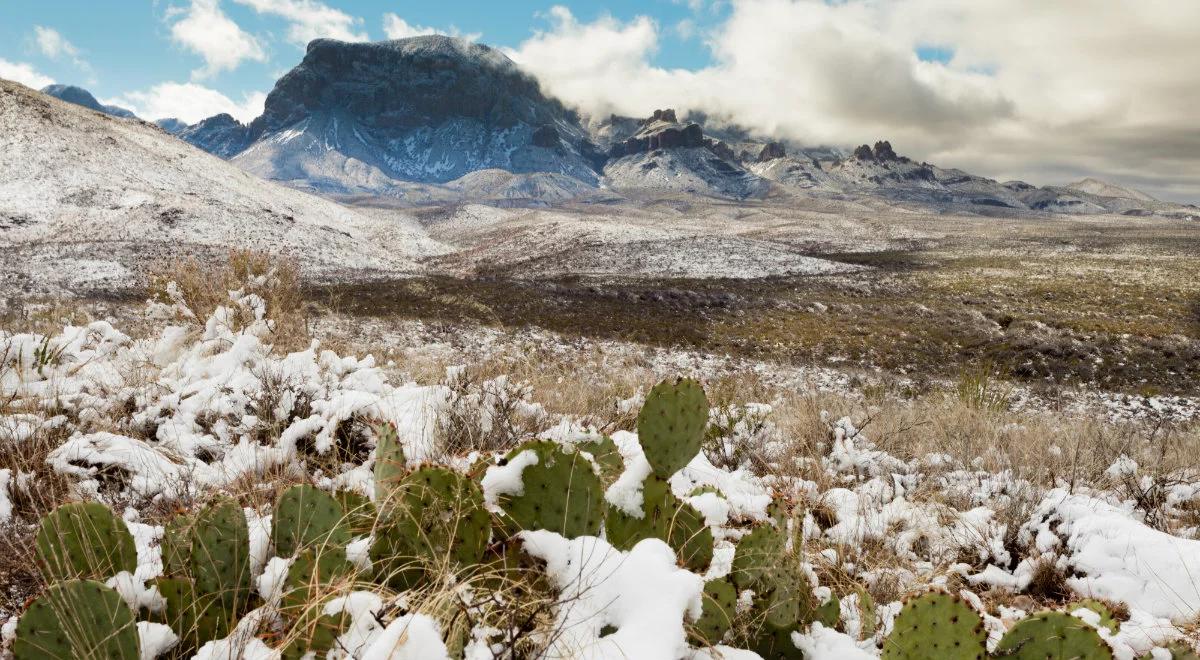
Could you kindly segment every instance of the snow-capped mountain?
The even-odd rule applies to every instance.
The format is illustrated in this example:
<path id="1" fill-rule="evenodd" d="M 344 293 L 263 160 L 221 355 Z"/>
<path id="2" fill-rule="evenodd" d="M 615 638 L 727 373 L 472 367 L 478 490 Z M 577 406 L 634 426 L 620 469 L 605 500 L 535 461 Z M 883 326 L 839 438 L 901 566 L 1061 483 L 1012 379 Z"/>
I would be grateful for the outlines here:
<path id="1" fill-rule="evenodd" d="M 537 82 L 496 49 L 450 37 L 426 36 L 375 43 L 348 43 L 325 38 L 311 42 L 301 63 L 282 77 L 266 99 L 264 113 L 245 127 L 225 117 L 212 118 L 181 133 L 187 141 L 229 158 L 245 170 L 298 187 L 333 193 L 389 193 L 395 181 L 446 183 L 474 171 L 497 168 L 516 173 L 547 172 L 567 175 L 588 183 L 596 181 L 593 148 L 574 114 L 560 103 L 543 95 Z"/>
<path id="2" fill-rule="evenodd" d="M 134 113 L 127 109 L 112 105 L 101 104 L 90 92 L 78 86 L 59 84 L 51 84 L 41 89 L 41 92 L 55 97 L 67 102 L 82 106 L 101 113 L 123 118 L 135 118 Z"/>

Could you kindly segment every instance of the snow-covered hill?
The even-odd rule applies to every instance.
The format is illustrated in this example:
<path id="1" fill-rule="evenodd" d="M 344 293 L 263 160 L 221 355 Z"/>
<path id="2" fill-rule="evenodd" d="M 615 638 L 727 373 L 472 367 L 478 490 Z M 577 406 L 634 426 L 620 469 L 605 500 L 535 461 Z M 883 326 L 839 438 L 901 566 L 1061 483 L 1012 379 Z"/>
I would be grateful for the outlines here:
<path id="1" fill-rule="evenodd" d="M 295 254 L 314 277 L 379 272 L 398 273 L 412 270 L 416 258 L 445 250 L 426 236 L 416 223 L 396 213 L 384 224 L 338 204 L 262 180 L 170 136 L 151 124 L 108 117 L 37 93 L 13 82 L 0 81 L 0 278 L 0 286 L 15 292 L 29 287 L 83 289 L 115 283 L 129 285 L 131 273 L 153 258 L 220 252 L 232 247 L 248 247 Z"/>

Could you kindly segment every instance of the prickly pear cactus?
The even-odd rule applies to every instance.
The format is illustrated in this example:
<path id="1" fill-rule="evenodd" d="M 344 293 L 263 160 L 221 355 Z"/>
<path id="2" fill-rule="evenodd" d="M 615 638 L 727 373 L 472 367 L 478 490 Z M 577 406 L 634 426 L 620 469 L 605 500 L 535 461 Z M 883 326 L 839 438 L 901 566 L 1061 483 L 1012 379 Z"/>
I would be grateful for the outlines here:
<path id="1" fill-rule="evenodd" d="M 282 602 L 282 610 L 290 617 L 300 617 L 324 595 L 329 594 L 336 583 L 347 580 L 353 576 L 356 568 L 345 559 L 344 549 L 333 546 L 324 546 L 305 549 L 298 554 L 289 568 L 285 581 Z"/>
<path id="2" fill-rule="evenodd" d="M 392 492 L 407 473 L 407 462 L 395 425 L 388 423 L 375 426 L 376 440 L 375 458 L 373 472 L 376 504 L 383 508 Z"/>
<path id="3" fill-rule="evenodd" d="M 346 630 L 350 622 L 345 614 L 323 615 L 304 617 L 294 625 L 289 635 L 290 641 L 281 652 L 281 660 L 300 660 L 305 657 L 314 658 L 324 658 L 337 642 L 337 638 Z"/>
<path id="4" fill-rule="evenodd" d="M 161 553 L 164 570 L 164 575 L 172 577 L 185 577 L 189 575 L 189 566 L 192 549 L 192 536 L 195 520 L 193 516 L 186 514 L 179 514 L 170 520 L 165 527 L 164 534 L 160 543 Z"/>
<path id="5" fill-rule="evenodd" d="M 728 579 L 715 579 L 707 582 L 704 586 L 702 612 L 699 618 L 691 627 L 690 634 L 693 643 L 698 646 L 713 646 L 719 644 L 732 625 L 737 605 L 737 590 Z"/>
<path id="6" fill-rule="evenodd" d="M 490 539 L 491 518 L 484 506 L 482 493 L 472 480 L 454 471 L 439 467 L 426 467 L 413 472 L 401 482 L 392 497 L 393 509 L 384 515 L 371 552 L 377 568 L 395 586 L 412 585 L 427 568 L 438 566 L 449 568 L 474 565 L 480 562 Z"/>
<path id="7" fill-rule="evenodd" d="M 979 660 L 986 657 L 986 635 L 980 615 L 959 597 L 941 592 L 929 592 L 907 600 L 895 620 L 893 630 L 884 641 L 882 657 L 886 660 L 924 660 L 928 658 L 951 660 Z"/>
<path id="8" fill-rule="evenodd" d="M 118 593 L 98 582 L 90 580 L 71 580 L 53 585 L 29 607 L 19 620 L 12 648 L 14 660 L 90 660 L 94 659 L 139 660 L 138 634 L 133 613 Z"/>
<path id="9" fill-rule="evenodd" d="M 356 492 L 344 490 L 335 491 L 333 495 L 346 515 L 346 522 L 352 537 L 370 535 L 373 531 L 378 515 L 378 509 L 368 498 Z"/>
<path id="10" fill-rule="evenodd" d="M 637 429 L 640 443 L 647 459 L 656 475 L 666 479 L 687 465 L 701 450 L 709 412 L 708 402 L 701 385 L 692 379 L 666 380 L 655 386 L 647 396 L 637 420 Z"/>
<path id="11" fill-rule="evenodd" d="M 35 540 L 42 571 L 48 581 L 61 581 L 76 578 L 92 578 L 104 581 L 122 571 L 133 572 L 137 566 L 136 548 L 133 538 L 124 522 L 103 505 L 95 502 L 76 502 L 62 505 L 43 518 Z"/>
<path id="12" fill-rule="evenodd" d="M 994 655 L 999 658 L 1012 658 L 1017 660 L 1072 659 L 1104 660 L 1113 658 L 1111 649 L 1092 626 L 1077 618 L 1061 612 L 1048 611 L 1036 614 L 1019 621 L 1002 637 Z"/>
<path id="13" fill-rule="evenodd" d="M 525 451 L 534 451 L 538 458 L 537 464 L 524 467 L 521 474 L 524 489 L 520 495 L 507 495 L 500 498 L 499 504 L 506 514 L 505 531 L 511 535 L 517 531 L 542 529 L 552 531 L 569 538 L 599 534 L 604 518 L 603 488 L 589 461 L 577 451 L 567 450 L 552 441 L 527 442 L 511 451 L 506 460 L 511 460 Z"/>
<path id="14" fill-rule="evenodd" d="M 277 500 L 272 520 L 272 536 L 277 556 L 290 557 L 303 548 L 318 546 L 344 547 L 350 541 L 351 535 L 346 515 L 340 503 L 331 495 L 310 485 L 296 485 L 285 491 Z"/>
<path id="15" fill-rule="evenodd" d="M 766 572 L 777 563 L 785 548 L 785 539 L 782 532 L 772 524 L 762 524 L 745 536 L 738 542 L 731 568 L 730 574 L 735 584 L 742 589 L 754 587 Z"/>
<path id="16" fill-rule="evenodd" d="M 610 436 L 603 436 L 597 439 L 576 444 L 577 448 L 591 454 L 599 468 L 601 481 L 606 485 L 613 483 L 619 478 L 624 469 L 624 460 L 618 448 Z"/>
<path id="17" fill-rule="evenodd" d="M 249 554 L 249 534 L 245 515 L 236 501 L 226 498 L 213 503 L 198 513 L 192 532 L 192 549 L 189 566 L 198 593 L 222 601 L 231 615 L 245 608 L 252 594 Z"/>
<path id="18" fill-rule="evenodd" d="M 756 611 L 761 612 L 768 624 L 779 627 L 809 623 L 815 619 L 818 609 L 808 577 L 800 567 L 792 561 L 777 557 L 776 562 L 764 575 L 757 588 L 762 594 L 755 602 Z"/>
<path id="19" fill-rule="evenodd" d="M 1081 608 L 1085 608 L 1094 612 L 1100 616 L 1099 625 L 1114 633 L 1118 631 L 1120 625 L 1110 608 L 1102 601 L 1096 599 L 1088 598 L 1076 602 L 1069 605 L 1065 610 L 1069 613 Z"/>
<path id="20" fill-rule="evenodd" d="M 610 506 L 605 522 L 606 535 L 610 543 L 622 550 L 629 550 L 640 541 L 647 538 L 658 538 L 667 542 L 676 552 L 681 562 L 694 572 L 703 572 L 712 560 L 714 538 L 702 515 L 689 505 L 678 500 L 672 493 L 668 481 L 651 474 L 642 485 L 643 499 L 642 518 L 634 517 L 617 508 Z"/>
<path id="21" fill-rule="evenodd" d="M 792 639 L 792 633 L 801 630 L 800 626 L 793 624 L 779 626 L 766 621 L 761 627 L 749 648 L 765 660 L 806 660 L 803 652 L 796 647 Z"/>

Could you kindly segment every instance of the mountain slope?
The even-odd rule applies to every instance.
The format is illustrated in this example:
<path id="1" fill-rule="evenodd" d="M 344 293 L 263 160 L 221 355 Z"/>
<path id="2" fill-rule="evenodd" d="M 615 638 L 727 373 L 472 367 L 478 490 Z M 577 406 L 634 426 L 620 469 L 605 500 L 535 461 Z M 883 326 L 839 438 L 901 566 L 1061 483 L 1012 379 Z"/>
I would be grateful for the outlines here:
<path id="1" fill-rule="evenodd" d="M 375 43 L 347 43 L 329 39 L 311 41 L 302 62 L 282 77 L 267 98 L 263 115 L 246 127 L 244 145 L 228 144 L 237 165 L 262 177 L 324 192 L 349 193 L 390 193 L 393 180 L 433 183 L 449 182 L 477 170 L 500 168 L 516 173 L 545 172 L 564 174 L 592 184 L 597 178 L 590 159 L 592 147 L 574 114 L 541 92 L 537 82 L 496 49 L 450 37 L 426 36 Z"/>
<path id="2" fill-rule="evenodd" d="M 71 103 L 113 116 L 124 118 L 135 118 L 134 113 L 126 109 L 117 106 L 101 104 L 90 92 L 77 86 L 58 84 L 54 84 L 44 87 L 41 92 Z"/>
<path id="3" fill-rule="evenodd" d="M 444 250 L 414 224 L 399 219 L 384 224 L 335 203 L 263 181 L 167 135 L 152 125 L 109 118 L 37 93 L 15 83 L 0 82 L 0 288 L 65 284 L 79 289 L 100 284 L 135 284 L 129 275 L 150 260 L 193 254 L 219 254 L 231 247 L 248 247 L 293 253 L 315 277 L 412 271 L 415 258 Z"/>

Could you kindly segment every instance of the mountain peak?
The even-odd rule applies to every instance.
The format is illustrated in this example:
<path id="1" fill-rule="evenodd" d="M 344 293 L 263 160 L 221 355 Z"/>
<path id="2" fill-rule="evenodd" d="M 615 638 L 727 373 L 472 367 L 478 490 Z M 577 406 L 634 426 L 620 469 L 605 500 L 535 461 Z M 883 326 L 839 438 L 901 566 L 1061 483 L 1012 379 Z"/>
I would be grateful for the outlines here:
<path id="1" fill-rule="evenodd" d="M 135 118 L 134 113 L 121 107 L 101 104 L 88 90 L 78 86 L 63 84 L 52 84 L 40 89 L 42 93 L 55 97 L 66 102 L 71 103 L 113 116 L 125 118 Z"/>
<path id="2" fill-rule="evenodd" d="M 1114 184 L 1092 177 L 1087 177 L 1073 183 L 1067 184 L 1065 188 L 1102 197 L 1124 198 L 1142 201 L 1158 201 L 1146 193 Z"/>

